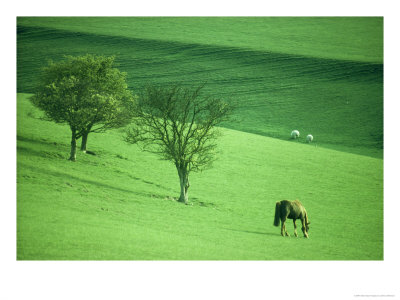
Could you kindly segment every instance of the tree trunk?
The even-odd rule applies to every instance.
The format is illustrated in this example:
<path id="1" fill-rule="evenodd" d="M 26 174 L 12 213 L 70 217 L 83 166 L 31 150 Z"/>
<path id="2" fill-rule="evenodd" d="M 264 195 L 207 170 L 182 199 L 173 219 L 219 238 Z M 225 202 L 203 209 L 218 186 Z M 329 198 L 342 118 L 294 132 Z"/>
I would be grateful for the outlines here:
<path id="1" fill-rule="evenodd" d="M 71 149 L 70 156 L 69 160 L 70 160 L 75 162 L 76 160 L 76 130 L 72 128 L 71 127 L 72 132 L 71 145 Z"/>
<path id="2" fill-rule="evenodd" d="M 188 189 L 190 185 L 189 183 L 188 172 L 186 169 L 187 168 L 178 168 L 177 166 L 180 181 L 180 185 L 181 189 L 180 197 L 178 201 L 187 204 L 188 202 Z"/>
<path id="3" fill-rule="evenodd" d="M 90 133 L 86 132 L 82 134 L 82 139 L 81 146 L 80 150 L 84 152 L 86 152 L 86 150 L 88 135 Z"/>

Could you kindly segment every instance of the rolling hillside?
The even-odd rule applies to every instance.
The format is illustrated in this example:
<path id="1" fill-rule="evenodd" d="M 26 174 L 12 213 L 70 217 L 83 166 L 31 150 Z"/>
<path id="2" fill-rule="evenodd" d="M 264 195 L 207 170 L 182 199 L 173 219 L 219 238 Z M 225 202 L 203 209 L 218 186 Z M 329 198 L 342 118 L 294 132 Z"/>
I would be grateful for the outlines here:
<path id="1" fill-rule="evenodd" d="M 223 126 L 233 129 L 287 140 L 292 129 L 299 129 L 303 139 L 309 133 L 313 134 L 319 146 L 376 157 L 383 157 L 383 79 L 381 18 L 326 18 L 317 25 L 318 18 L 312 20 L 301 18 L 253 18 L 243 19 L 229 18 L 225 21 L 218 18 L 177 18 L 116 18 L 71 18 L 29 18 L 19 18 L 17 30 L 18 92 L 33 92 L 40 66 L 46 65 L 48 59 L 58 60 L 67 54 L 76 55 L 90 53 L 116 56 L 120 69 L 127 72 L 129 87 L 138 94 L 146 83 L 167 84 L 178 82 L 187 85 L 197 85 L 207 82 L 205 92 L 238 103 L 237 118 Z M 238 33 L 229 45 L 225 40 L 227 28 L 236 28 Z M 324 36 L 318 29 L 323 30 L 332 37 L 329 43 Z M 300 37 L 304 37 L 303 48 L 295 41 Z M 320 55 L 310 56 L 313 46 Z M 251 26 L 255 26 L 252 34 L 246 35 Z M 274 28 L 267 36 L 264 28 Z M 278 41 L 279 33 L 288 38 Z M 291 45 L 286 45 L 295 34 Z M 351 54 L 358 53 L 362 58 Z"/>
<path id="2" fill-rule="evenodd" d="M 383 260 L 383 18 L 17 18 L 17 260 Z M 87 53 L 115 56 L 120 69 L 128 73 L 128 85 L 138 95 L 149 82 L 168 85 L 178 82 L 192 87 L 206 82 L 203 93 L 230 101 L 238 105 L 234 118 L 220 128 L 222 136 L 218 143 L 218 159 L 210 169 L 191 175 L 189 194 L 190 205 L 183 205 L 175 201 L 179 194 L 179 180 L 173 165 L 122 141 L 123 129 L 89 136 L 88 149 L 96 152 L 95 156 L 78 153 L 77 163 L 68 162 L 70 135 L 69 127 L 40 120 L 41 113 L 27 100 L 34 91 L 40 69 L 49 59 L 60 60 L 65 55 L 81 55 Z M 310 239 L 281 237 L 279 228 L 272 226 L 275 201 L 296 198 L 302 201 L 311 217 Z M 300 139 L 294 141 L 289 139 L 292 129 L 301 131 Z M 314 143 L 307 144 L 304 137 L 309 133 L 314 134 Z M 287 230 L 293 236 L 293 225 L 288 221 Z"/>
<path id="3" fill-rule="evenodd" d="M 190 205 L 183 205 L 175 201 L 179 195 L 179 181 L 173 165 L 122 141 L 121 132 L 116 130 L 101 134 L 91 134 L 88 146 L 97 156 L 79 154 L 76 164 L 67 160 L 69 149 L 69 130 L 67 126 L 59 125 L 37 119 L 41 115 L 28 101 L 29 94 L 18 94 L 17 177 L 17 259 L 23 260 L 283 260 L 383 260 L 383 161 L 378 159 L 227 129 L 222 130 L 218 159 L 210 170 L 192 174 L 189 192 Z M 292 199 L 299 198 L 306 207 L 311 220 L 310 239 L 281 237 L 279 228 L 272 226 L 275 202 L 283 198 Z M 293 225 L 288 221 L 288 231 L 293 236 Z"/>
<path id="4" fill-rule="evenodd" d="M 383 63 L 383 17 L 355 17 L 351 18 L 345 17 L 310 17 L 260 17 L 256 18 L 238 17 L 219 17 L 215 18 L 205 17 L 134 17 L 89 17 L 33 17 L 35 18 L 22 17 L 17 20 L 20 26 L 37 27 L 42 27 L 68 31 L 74 33 L 82 33 L 109 36 L 113 36 L 170 42 L 178 42 L 186 44 L 197 44 L 222 47 L 235 47 L 264 52 L 282 53 L 321 58 L 379 63 Z"/>

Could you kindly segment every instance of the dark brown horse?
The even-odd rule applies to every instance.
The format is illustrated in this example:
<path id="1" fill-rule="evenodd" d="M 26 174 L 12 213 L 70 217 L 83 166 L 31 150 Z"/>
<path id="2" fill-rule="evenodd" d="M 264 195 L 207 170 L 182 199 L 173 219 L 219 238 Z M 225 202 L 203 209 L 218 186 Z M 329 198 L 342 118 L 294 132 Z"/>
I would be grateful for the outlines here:
<path id="1" fill-rule="evenodd" d="M 286 219 L 293 219 L 294 229 L 294 233 L 297 238 L 297 233 L 296 219 L 300 219 L 302 223 L 302 230 L 305 238 L 308 238 L 309 225 L 310 223 L 308 219 L 307 213 L 303 205 L 297 200 L 291 201 L 287 200 L 277 201 L 276 204 L 275 211 L 274 226 L 279 226 L 280 221 L 282 222 L 281 229 L 281 236 L 290 236 L 286 229 L 285 223 Z"/>

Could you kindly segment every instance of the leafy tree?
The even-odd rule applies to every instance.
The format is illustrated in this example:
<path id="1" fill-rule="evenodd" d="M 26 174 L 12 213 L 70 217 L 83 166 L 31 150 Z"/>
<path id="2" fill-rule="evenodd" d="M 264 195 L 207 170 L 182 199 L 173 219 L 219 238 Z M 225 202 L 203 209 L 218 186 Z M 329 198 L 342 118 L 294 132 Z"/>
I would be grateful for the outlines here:
<path id="1" fill-rule="evenodd" d="M 135 98 L 127 88 L 126 79 L 126 74 L 114 67 L 114 57 L 95 56 L 89 55 L 75 57 L 66 55 L 65 60 L 56 63 L 51 62 L 43 70 L 37 90 L 31 101 L 35 106 L 44 111 L 47 118 L 57 123 L 68 123 L 72 133 L 70 158 L 71 162 L 76 160 L 76 142 L 82 136 L 81 150 L 86 151 L 87 140 L 90 132 L 100 132 L 112 128 L 116 128 L 128 124 L 131 118 L 131 108 L 134 104 Z"/>
<path id="2" fill-rule="evenodd" d="M 140 97 L 135 108 L 135 116 L 132 120 L 132 125 L 127 132 L 126 141 L 130 143 L 140 143 L 144 150 L 158 154 L 164 159 L 173 162 L 176 167 L 179 177 L 181 191 L 179 201 L 188 204 L 189 174 L 193 171 L 198 171 L 210 165 L 215 157 L 216 140 L 218 132 L 215 126 L 226 120 L 233 108 L 222 100 L 199 96 L 202 87 L 193 90 L 176 86 L 169 88 L 162 88 L 150 86 L 145 89 L 142 97 Z"/>

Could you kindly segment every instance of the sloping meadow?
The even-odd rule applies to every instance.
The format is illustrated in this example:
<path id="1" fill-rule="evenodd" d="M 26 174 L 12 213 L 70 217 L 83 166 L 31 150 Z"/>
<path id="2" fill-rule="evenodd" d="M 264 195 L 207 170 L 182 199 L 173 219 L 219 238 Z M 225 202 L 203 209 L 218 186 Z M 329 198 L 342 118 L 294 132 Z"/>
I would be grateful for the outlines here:
<path id="1" fill-rule="evenodd" d="M 317 145 L 344 151 L 382 158 L 383 148 L 383 78 L 382 49 L 376 46 L 383 39 L 378 27 L 380 18 L 329 18 L 318 27 L 315 19 L 295 19 L 297 26 L 296 35 L 303 36 L 305 46 L 300 47 L 296 37 L 291 45 L 289 37 L 282 42 L 287 47 L 285 52 L 274 37 L 278 36 L 279 28 L 282 36 L 290 36 L 288 30 L 296 25 L 291 17 L 270 23 L 257 23 L 256 29 L 274 28 L 269 35 L 265 32 L 265 40 L 255 33 L 249 34 L 248 47 L 244 47 L 246 32 L 254 22 L 252 18 L 244 19 L 231 19 L 229 24 L 235 28 L 241 23 L 238 37 L 229 44 L 225 42 L 223 29 L 220 18 L 198 19 L 198 27 L 208 24 L 210 40 L 205 44 L 205 34 L 190 35 L 194 20 L 187 18 L 179 19 L 149 18 L 144 20 L 133 18 L 71 18 L 50 19 L 44 18 L 18 18 L 18 92 L 33 92 L 37 75 L 48 59 L 59 60 L 65 55 L 80 55 L 88 53 L 115 56 L 120 69 L 128 73 L 128 84 L 134 93 L 139 93 L 147 83 L 164 84 L 180 83 L 187 86 L 196 86 L 206 83 L 203 93 L 237 103 L 236 117 L 230 122 L 225 123 L 224 127 L 287 140 L 293 128 L 301 131 L 300 141 L 305 143 L 305 135 L 312 134 Z M 174 35 L 172 29 L 161 25 L 181 23 Z M 332 29 L 348 28 L 345 38 Z M 330 43 L 322 37 L 328 33 L 334 37 Z M 318 28 L 322 29 L 320 40 L 316 34 Z M 320 55 L 310 50 L 314 44 Z M 267 51 L 267 45 L 280 52 Z M 309 28 L 311 20 L 315 30 Z M 356 53 L 362 54 L 358 61 Z M 76 27 L 81 20 L 81 29 Z M 358 41 L 349 44 L 349 40 Z M 165 37 L 160 37 L 165 30 Z M 277 22 L 281 25 L 271 26 Z"/>
<path id="2" fill-rule="evenodd" d="M 21 260 L 177 260 L 383 260 L 383 107 L 382 18 L 276 18 L 269 20 L 247 18 L 199 18 L 17 18 L 17 149 L 17 258 Z M 70 139 L 69 127 L 40 120 L 41 113 L 28 102 L 29 93 L 34 91 L 38 73 L 48 59 L 59 60 L 65 55 L 83 55 L 87 53 L 116 56 L 118 68 L 128 73 L 128 85 L 138 95 L 147 83 L 164 84 L 180 83 L 188 87 L 206 83 L 203 94 L 222 98 L 238 105 L 234 119 L 223 124 L 216 161 L 210 169 L 190 175 L 189 206 L 175 202 L 180 193 L 178 175 L 173 165 L 122 141 L 124 129 L 89 135 L 88 148 L 97 155 L 78 154 L 76 163 L 67 162 Z M 284 199 L 300 199 L 310 215 L 310 239 L 280 237 L 280 228 L 272 226 L 275 202 Z M 300 130 L 300 139 L 293 141 L 288 139 L 293 128 Z M 314 137 L 313 143 L 307 144 L 304 137 L 310 132 Z M 293 223 L 287 222 L 288 231 L 293 236 Z"/>
<path id="3" fill-rule="evenodd" d="M 291 260 L 348 260 L 383 259 L 383 160 L 336 151 L 299 143 L 280 140 L 223 128 L 217 160 L 209 170 L 192 174 L 189 195 L 190 206 L 176 202 L 179 193 L 178 175 L 173 165 L 122 141 L 123 132 L 116 130 L 103 134 L 91 134 L 88 146 L 96 155 L 79 154 L 75 164 L 67 160 L 69 148 L 69 130 L 67 126 L 58 125 L 37 119 L 40 114 L 28 102 L 27 95 L 19 94 L 18 100 L 17 179 L 17 258 L 23 260 L 57 260 L 61 259 L 76 260 L 88 259 L 95 260 Z M 286 224 L 291 238 L 280 237 L 280 229 L 272 225 L 276 200 L 297 198 L 305 205 L 311 220 L 310 239 L 294 238 L 292 223 Z"/>

